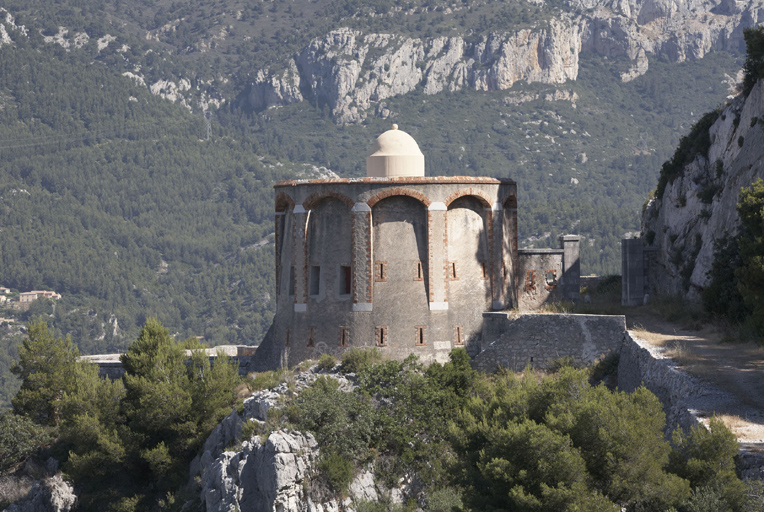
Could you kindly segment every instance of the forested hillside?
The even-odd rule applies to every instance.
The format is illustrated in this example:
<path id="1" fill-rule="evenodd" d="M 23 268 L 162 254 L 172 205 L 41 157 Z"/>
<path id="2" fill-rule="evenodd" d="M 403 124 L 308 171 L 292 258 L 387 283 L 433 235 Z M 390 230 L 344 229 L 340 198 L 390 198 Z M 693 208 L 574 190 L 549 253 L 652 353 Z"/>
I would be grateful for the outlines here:
<path id="1" fill-rule="evenodd" d="M 0 15 L 0 285 L 20 291 L 43 288 L 64 294 L 60 302 L 38 302 L 24 315 L 2 309 L 0 316 L 25 321 L 43 313 L 61 334 L 70 334 L 83 353 L 122 350 L 148 316 L 154 315 L 179 336 L 203 336 L 206 343 L 258 343 L 272 316 L 271 184 L 307 164 L 325 166 L 344 176 L 361 176 L 371 140 L 395 122 L 416 138 L 426 156 L 428 174 L 509 176 L 518 182 L 521 245 L 555 246 L 558 233 L 582 234 L 582 272 L 603 274 L 620 271 L 619 240 L 626 232 L 637 231 L 640 207 L 679 138 L 700 116 L 728 93 L 729 80 L 741 67 L 736 47 L 682 63 L 663 54 L 648 54 L 649 70 L 627 83 L 621 78 L 634 64 L 626 57 L 581 53 L 576 80 L 549 84 L 518 82 L 509 90 L 476 91 L 468 88 L 429 96 L 420 87 L 372 106 L 361 124 L 337 124 L 329 106 L 306 92 L 306 101 L 260 111 L 248 99 L 255 81 L 282 68 L 294 54 L 337 27 L 423 38 L 458 35 L 472 44 L 488 31 L 544 27 L 559 13 L 593 11 L 561 2 L 533 3 L 522 0 L 487 2 L 317 0 L 256 3 L 233 0 L 193 3 L 152 0 L 129 2 L 117 0 L 7 0 Z M 0 405 L 18 385 L 6 376 L 19 331 L 17 326 L 0 326 Z M 211 138 L 206 137 L 205 111 L 210 119 Z"/>
<path id="2" fill-rule="evenodd" d="M 148 316 L 157 316 L 182 337 L 201 336 L 209 343 L 257 343 L 272 318 L 272 258 L 272 183 L 286 172 L 258 156 L 258 146 L 230 135 L 217 124 L 212 139 L 205 140 L 205 121 L 133 84 L 102 65 L 89 63 L 85 55 L 44 44 L 31 32 L 32 37 L 0 49 L 0 213 L 0 284 L 17 290 L 54 289 L 64 296 L 59 302 L 38 301 L 19 320 L 45 313 L 58 331 L 72 335 L 84 353 L 124 350 Z M 15 353 L 3 349 L 2 374 Z M 6 380 L 3 391 L 10 392 L 12 385 Z"/>

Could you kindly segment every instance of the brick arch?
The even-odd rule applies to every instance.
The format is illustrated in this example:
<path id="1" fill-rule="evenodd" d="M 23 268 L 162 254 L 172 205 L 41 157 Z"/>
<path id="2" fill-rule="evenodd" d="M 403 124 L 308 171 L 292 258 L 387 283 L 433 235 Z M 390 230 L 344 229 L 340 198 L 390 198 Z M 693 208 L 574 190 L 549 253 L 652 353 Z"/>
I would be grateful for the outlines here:
<path id="1" fill-rule="evenodd" d="M 429 207 L 431 203 L 430 199 L 425 195 L 417 191 L 401 187 L 396 187 L 383 190 L 374 195 L 366 202 L 369 207 L 372 208 L 380 201 L 389 197 L 396 196 L 409 196 L 423 203 L 425 207 Z"/>
<path id="2" fill-rule="evenodd" d="M 517 198 L 515 194 L 511 194 L 507 196 L 506 196 L 502 199 L 501 203 L 504 208 L 512 209 L 516 209 L 517 207 Z"/>
<path id="3" fill-rule="evenodd" d="M 321 192 L 316 192 L 308 196 L 303 203 L 303 208 L 310 210 L 317 206 L 323 199 L 330 198 L 338 199 L 339 200 L 349 207 L 352 208 L 355 202 L 347 196 L 341 193 L 333 191 L 323 191 Z"/>
<path id="4" fill-rule="evenodd" d="M 449 195 L 444 202 L 447 208 L 454 201 L 459 198 L 466 196 L 470 196 L 474 197 L 480 201 L 482 205 L 486 208 L 491 208 L 493 204 L 492 203 L 492 199 L 487 194 L 482 191 L 471 188 L 467 188 L 456 191 Z"/>
<path id="5" fill-rule="evenodd" d="M 283 192 L 279 192 L 276 196 L 275 201 L 275 212 L 281 212 L 285 211 L 290 208 L 294 208 L 295 204 L 293 199 L 288 195 Z"/>

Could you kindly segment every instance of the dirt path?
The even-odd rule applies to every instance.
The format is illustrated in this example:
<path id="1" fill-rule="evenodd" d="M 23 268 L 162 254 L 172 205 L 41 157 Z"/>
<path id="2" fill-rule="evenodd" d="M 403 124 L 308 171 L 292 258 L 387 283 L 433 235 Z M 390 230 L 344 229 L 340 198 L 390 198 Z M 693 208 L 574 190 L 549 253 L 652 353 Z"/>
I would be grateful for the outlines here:
<path id="1" fill-rule="evenodd" d="M 753 451 L 764 451 L 764 349 L 752 343 L 724 342 L 724 329 L 712 323 L 700 325 L 681 326 L 664 320 L 655 314 L 645 311 L 635 310 L 626 312 L 627 327 L 636 335 L 654 346 L 663 348 L 665 356 L 672 358 L 682 370 L 730 394 L 731 400 L 704 411 L 708 417 L 715 413 L 738 437 L 739 442 Z"/>

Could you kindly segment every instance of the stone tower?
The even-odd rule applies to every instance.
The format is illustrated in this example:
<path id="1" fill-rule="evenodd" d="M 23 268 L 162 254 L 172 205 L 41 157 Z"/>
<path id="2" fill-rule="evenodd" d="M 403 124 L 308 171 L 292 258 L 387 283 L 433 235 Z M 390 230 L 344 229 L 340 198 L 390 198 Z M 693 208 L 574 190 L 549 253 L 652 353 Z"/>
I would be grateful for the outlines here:
<path id="1" fill-rule="evenodd" d="M 512 180 L 481 177 L 425 177 L 424 157 L 412 136 L 394 127 L 378 137 L 367 160 L 367 178 L 284 181 L 275 184 L 275 247 L 277 309 L 271 329 L 255 357 L 259 366 L 291 365 L 324 353 L 338 354 L 351 347 L 377 347 L 387 357 L 401 359 L 414 352 L 423 362 L 447 360 L 451 348 L 462 346 L 475 353 L 479 348 L 483 311 L 516 307 L 517 219 L 516 183 Z"/>

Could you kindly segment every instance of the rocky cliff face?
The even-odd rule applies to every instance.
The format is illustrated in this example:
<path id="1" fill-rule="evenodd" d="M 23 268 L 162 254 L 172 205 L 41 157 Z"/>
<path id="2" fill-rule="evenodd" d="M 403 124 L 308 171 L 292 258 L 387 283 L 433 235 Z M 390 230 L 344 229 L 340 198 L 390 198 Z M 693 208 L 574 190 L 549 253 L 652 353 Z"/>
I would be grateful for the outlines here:
<path id="1" fill-rule="evenodd" d="M 314 382 L 320 373 L 316 366 L 295 376 L 291 386 L 284 383 L 271 390 L 259 391 L 246 400 L 242 414 L 234 412 L 216 427 L 205 444 L 202 456 L 192 462 L 191 475 L 201 477 L 200 498 L 208 512 L 329 512 L 352 512 L 357 502 L 376 502 L 384 492 L 392 503 L 401 503 L 408 489 L 405 485 L 398 489 L 389 490 L 376 483 L 370 469 L 359 473 L 350 485 L 347 496 L 334 495 L 312 484 L 317 475 L 317 465 L 320 449 L 312 434 L 280 429 L 269 433 L 267 438 L 254 435 L 245 439 L 242 435 L 242 426 L 247 422 L 264 423 L 269 409 L 281 406 L 285 396 L 297 393 Z M 321 373 L 325 376 L 338 380 L 341 390 L 351 391 L 355 388 L 352 382 L 337 373 Z"/>
<path id="2" fill-rule="evenodd" d="M 707 273 L 713 263 L 714 241 L 722 237 L 735 235 L 740 224 L 736 209 L 741 187 L 747 187 L 758 178 L 764 178 L 764 80 L 759 80 L 747 98 L 738 96 L 725 107 L 709 131 L 711 143 L 707 156 L 697 155 L 678 178 L 667 185 L 662 198 L 650 200 L 644 211 L 642 221 L 642 236 L 655 250 L 654 257 L 657 264 L 657 278 L 650 282 L 658 293 L 684 296 L 697 301 L 700 292 L 708 283 Z"/>
<path id="3" fill-rule="evenodd" d="M 621 77 L 626 82 L 648 71 L 648 54 L 661 55 L 675 62 L 701 58 L 711 51 L 743 48 L 742 30 L 764 20 L 761 0 L 752 0 L 746 3 L 733 0 L 580 0 L 570 5 L 571 12 L 560 12 L 553 18 L 532 28 L 508 32 L 491 32 L 469 40 L 463 37 L 410 38 L 388 34 L 367 34 L 347 28 L 336 30 L 312 42 L 277 71 L 262 68 L 251 83 L 246 101 L 255 111 L 307 100 L 330 105 L 337 123 L 356 123 L 364 120 L 372 106 L 387 98 L 408 93 L 420 86 L 426 95 L 469 88 L 484 91 L 508 89 L 518 81 L 557 84 L 576 79 L 579 71 L 579 54 L 588 52 L 607 57 L 626 57 L 633 61 L 633 67 Z M 377 109 L 381 116 L 389 115 L 385 109 Z"/>

